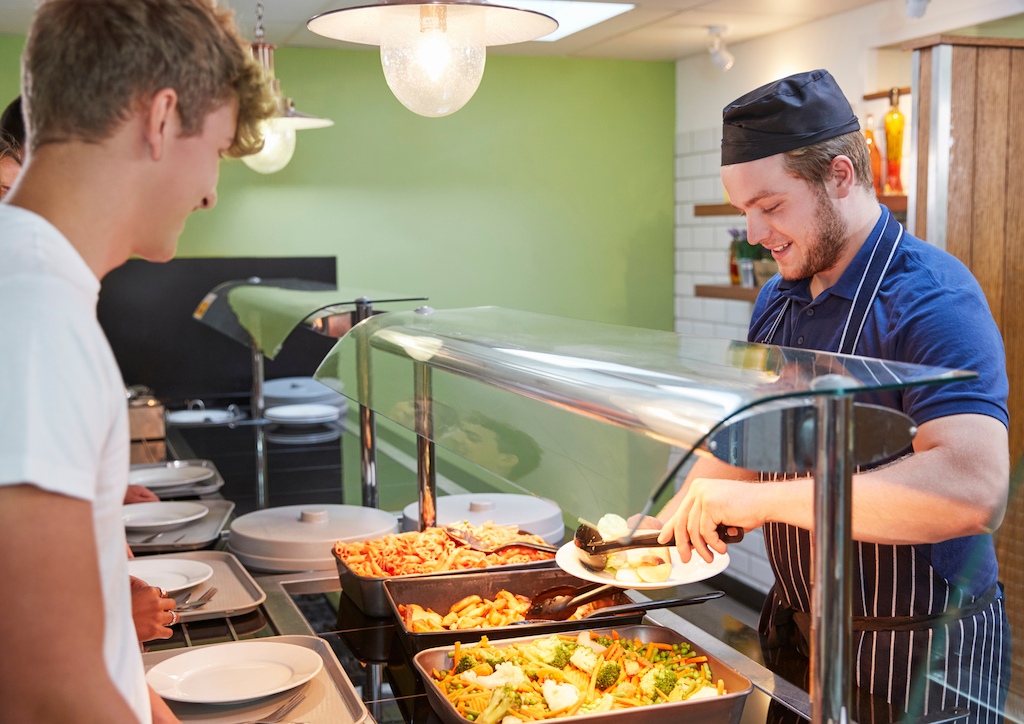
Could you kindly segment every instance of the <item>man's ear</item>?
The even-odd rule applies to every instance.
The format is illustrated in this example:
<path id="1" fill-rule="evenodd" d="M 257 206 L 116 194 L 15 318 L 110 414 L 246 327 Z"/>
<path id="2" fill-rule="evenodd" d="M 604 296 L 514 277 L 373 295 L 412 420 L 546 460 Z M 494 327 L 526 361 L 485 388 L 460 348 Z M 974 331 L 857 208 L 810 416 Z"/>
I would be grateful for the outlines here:
<path id="1" fill-rule="evenodd" d="M 857 179 L 853 164 L 850 158 L 844 155 L 839 155 L 834 158 L 829 166 L 832 173 L 832 181 L 835 185 L 837 198 L 843 198 L 850 194 L 857 184 Z"/>
<path id="2" fill-rule="evenodd" d="M 143 111 L 145 115 L 145 140 L 149 147 L 150 158 L 154 161 L 159 161 L 163 156 L 166 143 L 173 135 L 177 135 L 180 131 L 180 123 L 177 114 L 177 95 L 175 90 L 171 88 L 165 88 L 156 92 L 148 104 L 144 105 Z"/>

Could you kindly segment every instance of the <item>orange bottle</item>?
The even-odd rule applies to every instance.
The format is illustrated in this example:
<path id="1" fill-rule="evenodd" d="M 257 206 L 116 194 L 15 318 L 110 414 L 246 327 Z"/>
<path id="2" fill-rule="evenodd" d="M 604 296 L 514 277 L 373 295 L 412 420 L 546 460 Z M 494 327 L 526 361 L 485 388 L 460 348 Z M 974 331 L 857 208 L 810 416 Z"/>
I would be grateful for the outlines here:
<path id="1" fill-rule="evenodd" d="M 898 109 L 900 91 L 895 87 L 890 90 L 890 100 L 891 106 L 885 118 L 887 169 L 885 188 L 885 194 L 903 194 L 900 176 L 902 149 L 903 145 L 903 133 L 905 121 L 904 115 Z"/>
<path id="2" fill-rule="evenodd" d="M 882 191 L 882 162 L 881 155 L 873 134 L 874 122 L 873 115 L 868 114 L 866 122 L 867 126 L 864 131 L 869 151 L 873 183 L 876 195 L 880 195 Z"/>

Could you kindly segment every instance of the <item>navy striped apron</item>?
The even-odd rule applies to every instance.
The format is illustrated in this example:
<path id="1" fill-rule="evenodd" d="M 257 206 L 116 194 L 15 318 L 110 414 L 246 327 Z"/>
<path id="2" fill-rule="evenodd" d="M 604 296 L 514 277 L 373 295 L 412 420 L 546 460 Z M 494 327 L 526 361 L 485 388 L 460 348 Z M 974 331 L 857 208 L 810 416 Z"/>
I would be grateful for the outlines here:
<path id="1" fill-rule="evenodd" d="M 1010 667 L 1010 633 L 1001 592 L 996 587 L 977 598 L 944 579 L 915 547 L 853 542 L 853 680 L 858 689 L 850 716 L 858 722 L 889 722 L 959 706 L 970 710 L 969 722 L 1000 723 L 1006 699 Z M 792 660 L 792 653 L 780 655 L 778 650 L 795 647 L 805 655 L 810 623 L 811 539 L 809 530 L 770 521 L 763 526 L 767 554 L 777 581 L 763 607 L 759 629 L 764 638 L 767 662 Z M 867 316 L 905 231 L 885 209 L 886 220 L 852 303 L 837 352 L 854 355 Z M 787 298 L 774 322 L 759 342 L 771 344 L 791 305 Z M 804 666 L 793 682 L 808 687 Z"/>

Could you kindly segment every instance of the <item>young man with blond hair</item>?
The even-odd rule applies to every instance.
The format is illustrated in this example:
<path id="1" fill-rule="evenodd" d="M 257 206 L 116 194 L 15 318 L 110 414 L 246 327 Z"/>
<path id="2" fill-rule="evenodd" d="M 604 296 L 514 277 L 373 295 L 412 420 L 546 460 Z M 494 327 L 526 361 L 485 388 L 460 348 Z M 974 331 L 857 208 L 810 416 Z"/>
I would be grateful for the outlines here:
<path id="1" fill-rule="evenodd" d="M 127 484 L 129 442 L 123 380 L 95 315 L 100 279 L 134 254 L 153 261 L 170 260 L 188 214 L 215 205 L 219 158 L 249 154 L 261 148 L 258 126 L 275 108 L 261 73 L 227 13 L 205 0 L 50 0 L 40 5 L 29 31 L 22 66 L 23 104 L 28 133 L 25 164 L 16 185 L 0 206 L 0 335 L 6 348 L 0 363 L 0 575 L 8 592 L 0 622 L 0 721 L 124 723 L 177 720 L 165 704 L 146 687 L 132 619 L 120 508 Z"/>

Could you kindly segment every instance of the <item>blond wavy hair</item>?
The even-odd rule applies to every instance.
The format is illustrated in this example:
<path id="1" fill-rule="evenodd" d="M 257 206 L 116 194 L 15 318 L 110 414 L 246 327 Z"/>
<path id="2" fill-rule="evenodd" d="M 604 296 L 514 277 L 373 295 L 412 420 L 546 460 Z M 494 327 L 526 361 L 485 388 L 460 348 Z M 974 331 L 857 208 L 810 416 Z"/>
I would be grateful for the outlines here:
<path id="1" fill-rule="evenodd" d="M 48 144 L 77 140 L 96 143 L 110 137 L 119 125 L 158 91 L 169 87 L 177 92 L 177 108 L 184 136 L 201 134 L 206 115 L 234 97 L 240 106 L 234 141 L 226 155 L 239 157 L 258 152 L 263 146 L 261 123 L 275 114 L 276 100 L 259 65 L 253 60 L 248 44 L 240 37 L 231 13 L 208 0 L 45 0 L 38 9 L 29 32 L 22 61 L 22 81 L 24 112 L 31 151 Z"/>

